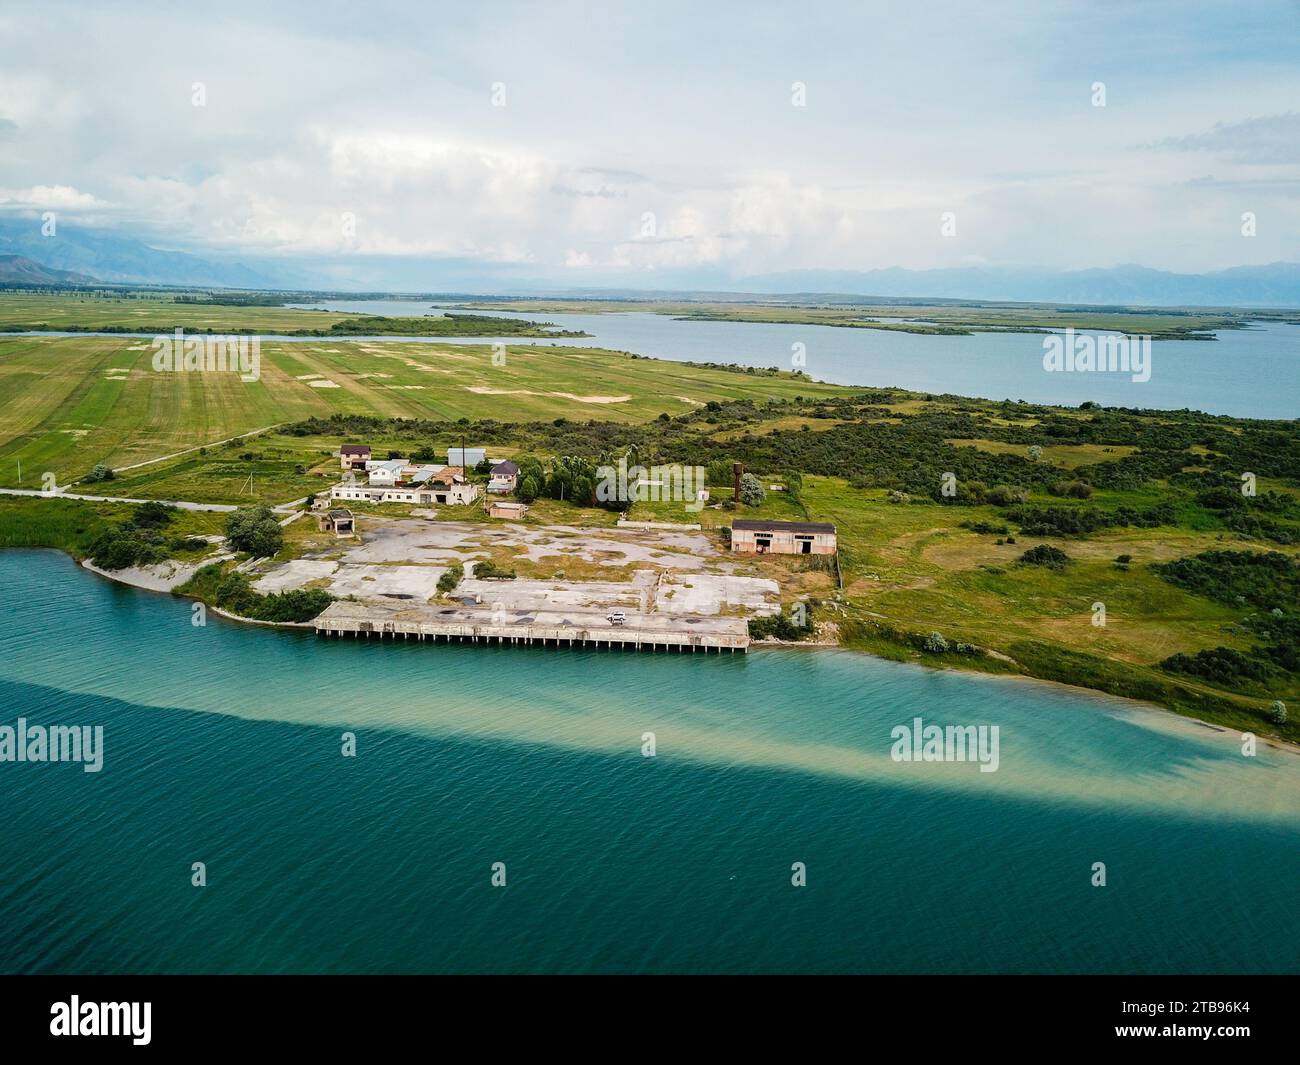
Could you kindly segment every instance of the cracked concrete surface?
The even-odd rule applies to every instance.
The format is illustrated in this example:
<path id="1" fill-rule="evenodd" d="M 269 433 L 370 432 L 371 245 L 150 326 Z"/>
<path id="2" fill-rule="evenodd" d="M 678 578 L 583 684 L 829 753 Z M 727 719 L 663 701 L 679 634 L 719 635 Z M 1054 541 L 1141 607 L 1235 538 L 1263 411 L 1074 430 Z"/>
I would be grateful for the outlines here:
<path id="1" fill-rule="evenodd" d="M 458 603 L 473 599 L 480 609 L 518 611 L 574 611 L 599 615 L 613 608 L 681 618 L 715 615 L 737 609 L 750 613 L 773 613 L 779 610 L 779 588 L 774 580 L 734 575 L 734 566 L 703 532 L 661 530 L 527 526 L 513 523 L 491 524 L 365 518 L 361 519 L 362 542 L 342 542 L 325 557 L 306 557 L 262 569 L 253 586 L 262 593 L 281 592 L 315 583 L 337 596 L 381 603 Z M 639 564 L 660 569 L 636 569 L 630 581 L 584 581 L 519 578 L 514 580 L 480 580 L 471 576 L 473 562 L 503 547 L 534 562 L 555 558 L 559 569 L 568 558 L 615 568 Z M 461 562 L 467 573 L 450 601 L 437 599 L 436 581 L 453 562 Z"/>

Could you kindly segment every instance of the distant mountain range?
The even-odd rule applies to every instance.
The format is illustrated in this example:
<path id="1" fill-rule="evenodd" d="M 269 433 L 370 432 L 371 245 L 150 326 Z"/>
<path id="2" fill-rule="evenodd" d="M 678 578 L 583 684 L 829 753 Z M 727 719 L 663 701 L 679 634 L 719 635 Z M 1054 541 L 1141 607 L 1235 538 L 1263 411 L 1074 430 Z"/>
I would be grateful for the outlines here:
<path id="1" fill-rule="evenodd" d="M 59 270 L 44 266 L 28 258 L 17 255 L 0 253 L 0 285 L 47 286 L 67 286 L 93 283 L 95 279 L 87 275 L 69 271 Z"/>
<path id="2" fill-rule="evenodd" d="M 19 256 L 56 271 L 69 271 L 109 283 L 210 286 L 234 288 L 284 288 L 283 281 L 236 262 L 227 262 L 176 251 L 161 250 L 136 239 L 110 231 L 75 226 L 60 222 L 54 236 L 42 236 L 39 221 L 17 219 L 0 220 L 0 254 Z"/>
<path id="3" fill-rule="evenodd" d="M 1196 274 L 1174 273 L 1131 264 L 1073 271 L 1021 268 L 979 267 L 925 270 L 891 268 L 866 271 L 808 270 L 741 276 L 714 269 L 662 270 L 653 275 L 654 294 L 645 289 L 646 274 L 610 276 L 579 286 L 574 271 L 463 260 L 357 256 L 235 259 L 159 248 L 118 231 L 60 224 L 55 237 L 42 237 L 38 220 L 0 219 L 0 254 L 12 262 L 0 268 L 0 279 L 35 284 L 78 283 L 41 278 L 40 269 L 108 283 L 284 290 L 427 293 L 452 291 L 481 294 L 632 298 L 671 293 L 679 298 L 707 292 L 716 299 L 736 294 L 862 301 L 936 299 L 1128 306 L 1300 307 L 1300 263 L 1282 262 Z"/>

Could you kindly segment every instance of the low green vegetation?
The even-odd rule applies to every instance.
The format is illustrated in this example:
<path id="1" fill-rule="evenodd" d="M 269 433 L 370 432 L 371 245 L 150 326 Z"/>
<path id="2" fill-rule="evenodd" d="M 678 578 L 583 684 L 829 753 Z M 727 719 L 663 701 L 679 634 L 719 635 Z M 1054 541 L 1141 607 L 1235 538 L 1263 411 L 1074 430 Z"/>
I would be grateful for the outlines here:
<path id="1" fill-rule="evenodd" d="M 751 639 L 770 639 L 793 642 L 808 640 L 814 637 L 816 630 L 814 615 L 817 603 L 806 600 L 783 608 L 777 613 L 753 618 L 748 621 L 748 629 Z"/>
<path id="2" fill-rule="evenodd" d="M 134 508 L 127 521 L 105 527 L 90 546 L 89 553 L 92 561 L 103 569 L 114 570 L 160 562 L 169 558 L 174 552 L 187 549 L 190 545 L 188 541 L 166 537 L 165 531 L 172 521 L 176 508 L 150 501 Z"/>
<path id="3" fill-rule="evenodd" d="M 284 623 L 302 623 L 315 619 L 335 598 L 323 589 L 298 589 L 282 593 L 262 594 L 253 590 L 247 576 L 220 563 L 214 563 L 202 567 L 185 583 L 176 589 L 174 594 L 197 599 L 240 617 L 258 621 Z"/>
<path id="4" fill-rule="evenodd" d="M 463 564 L 458 561 L 452 563 L 448 568 L 439 578 L 437 584 L 437 592 L 444 594 L 449 594 L 457 587 L 464 576 Z"/>
<path id="5" fill-rule="evenodd" d="M 1263 552 L 1227 550 L 1214 550 L 1152 566 L 1153 571 L 1169 582 L 1194 593 L 1226 603 L 1272 611 L 1290 607 L 1293 611 L 1300 600 L 1300 567 L 1295 558 L 1275 551 Z"/>
<path id="6" fill-rule="evenodd" d="M 481 579 L 516 579 L 517 575 L 516 570 L 503 568 L 491 560 L 482 560 L 474 563 L 474 577 Z"/>
<path id="7" fill-rule="evenodd" d="M 989 301 L 895 299 L 864 301 L 845 296 L 797 300 L 755 296 L 737 298 L 734 302 L 637 300 L 476 299 L 463 307 L 535 314 L 648 312 L 695 320 L 836 326 L 847 328 L 870 328 L 943 335 L 979 332 L 1038 332 L 1069 327 L 1152 336 L 1156 339 L 1213 339 L 1212 330 L 1241 328 L 1258 319 L 1296 321 L 1300 315 L 1294 312 L 1261 312 L 1230 308 L 1199 308 L 1193 309 L 1077 306 Z"/>
<path id="8" fill-rule="evenodd" d="M 1231 631 L 1250 637 L 1251 644 L 1244 652 L 1223 645 L 1189 654 L 1180 651 L 1160 663 L 1167 671 L 1195 676 L 1227 689 L 1267 695 L 1275 684 L 1288 685 L 1300 671 L 1300 562 L 1278 552 L 1251 552 L 1216 550 L 1152 567 L 1165 580 L 1189 591 L 1247 611 Z"/>
<path id="9" fill-rule="evenodd" d="M 0 548 L 50 548 L 64 551 L 76 558 L 85 558 L 113 518 L 126 516 L 129 508 L 120 504 L 101 509 L 85 503 L 55 498 L 0 496 Z"/>

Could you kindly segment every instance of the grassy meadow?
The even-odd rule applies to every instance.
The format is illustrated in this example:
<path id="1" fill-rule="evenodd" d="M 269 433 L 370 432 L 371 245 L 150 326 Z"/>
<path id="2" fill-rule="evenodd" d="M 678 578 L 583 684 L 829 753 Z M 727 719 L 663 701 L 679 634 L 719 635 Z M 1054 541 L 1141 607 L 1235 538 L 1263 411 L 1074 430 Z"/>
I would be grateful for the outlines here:
<path id="1" fill-rule="evenodd" d="M 463 418 L 512 422 L 563 418 L 632 422 L 687 412 L 709 401 L 835 395 L 840 389 L 788 375 L 747 374 L 652 361 L 596 349 L 511 345 L 499 366 L 490 346 L 358 341 L 262 343 L 260 380 L 246 383 L 235 373 L 166 373 L 152 369 L 153 347 L 138 337 L 0 337 L 0 487 L 39 487 L 42 473 L 52 471 L 62 486 L 82 477 L 98 462 L 122 471 L 123 484 L 155 485 L 159 469 L 141 470 L 135 478 L 125 467 L 284 423 L 339 414 L 454 421 Z M 272 471 L 254 470 L 261 480 Z"/>
<path id="2" fill-rule="evenodd" d="M 0 295 L 0 328 L 97 329 L 118 329 L 139 332 L 168 332 L 179 326 L 196 332 L 241 330 L 269 334 L 288 334 L 300 329 L 325 329 L 357 315 L 274 306 L 180 302 L 170 294 L 39 293 L 16 292 Z"/>

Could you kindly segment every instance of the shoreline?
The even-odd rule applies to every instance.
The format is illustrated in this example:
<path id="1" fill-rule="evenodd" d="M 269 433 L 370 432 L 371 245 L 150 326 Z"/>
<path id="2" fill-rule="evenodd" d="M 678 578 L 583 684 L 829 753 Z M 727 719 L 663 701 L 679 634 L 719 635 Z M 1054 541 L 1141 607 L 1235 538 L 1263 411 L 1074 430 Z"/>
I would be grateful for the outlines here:
<path id="1" fill-rule="evenodd" d="M 755 641 L 750 644 L 750 652 L 763 651 L 809 650 L 862 656 L 897 666 L 956 673 L 964 677 L 977 677 L 992 681 L 1010 681 L 1049 686 L 1054 689 L 1122 704 L 1146 713 L 1158 713 L 1166 720 L 1175 719 L 1228 736 L 1240 736 L 1242 731 L 1145 700 L 1112 694 L 1099 689 L 1024 673 L 993 673 L 976 669 L 965 669 L 946 663 L 930 665 L 922 661 L 900 661 L 870 652 L 823 641 Z M 52 550 L 71 558 L 83 569 L 114 582 L 143 591 L 174 594 L 170 589 L 156 587 L 139 577 L 132 579 L 121 572 L 106 571 L 87 560 L 78 560 L 58 549 L 27 548 L 18 550 Z M 243 617 L 207 604 L 208 609 L 231 622 L 291 630 L 316 629 L 313 622 L 272 622 Z M 1257 740 L 1268 747 L 1300 756 L 1300 744 L 1280 737 L 1255 733 Z"/>

